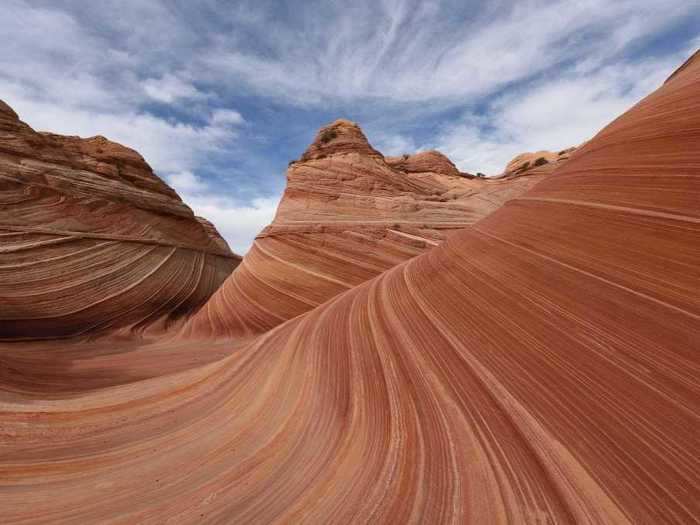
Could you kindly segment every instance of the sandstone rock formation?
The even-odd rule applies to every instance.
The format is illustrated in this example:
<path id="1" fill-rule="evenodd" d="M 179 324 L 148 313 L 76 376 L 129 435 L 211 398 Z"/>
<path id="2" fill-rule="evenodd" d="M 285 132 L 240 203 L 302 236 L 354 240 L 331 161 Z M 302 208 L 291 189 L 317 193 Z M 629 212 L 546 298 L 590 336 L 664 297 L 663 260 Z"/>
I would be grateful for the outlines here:
<path id="1" fill-rule="evenodd" d="M 438 151 L 432 150 L 417 153 L 412 155 L 407 154 L 399 157 L 386 157 L 385 160 L 388 165 L 397 170 L 406 173 L 432 173 L 450 176 L 457 176 L 462 175 L 457 168 L 448 158 Z"/>
<path id="2" fill-rule="evenodd" d="M 349 120 L 339 120 L 321 129 L 299 161 L 291 163 L 287 173 L 287 186 L 273 223 L 260 234 L 241 264 L 207 305 L 186 327 L 185 334 L 195 337 L 209 336 L 242 338 L 258 334 L 319 305 L 331 298 L 444 241 L 448 235 L 484 217 L 537 182 L 537 178 L 515 177 L 505 180 L 478 179 L 461 173 L 447 157 L 436 151 L 386 158 L 370 145 L 361 129 Z"/>
<path id="3" fill-rule="evenodd" d="M 198 221 L 173 190 L 157 177 L 138 153 L 99 136 L 86 139 L 36 132 L 20 120 L 10 107 L 0 101 L 0 301 L 0 339 L 55 337 L 97 332 L 119 327 L 142 328 L 157 321 L 168 322 L 199 307 L 240 261 L 210 224 Z"/>
<path id="4" fill-rule="evenodd" d="M 205 366 L 124 385 L 67 393 L 3 388 L 0 394 L 0 510 L 4 523 L 696 523 L 700 514 L 699 402 L 700 264 L 700 60 L 689 61 L 659 89 L 600 132 L 548 178 L 477 223 L 450 236 L 445 242 L 384 272 L 231 351 L 231 356 Z M 282 217 L 290 228 L 306 213 L 292 199 Z M 342 164 L 370 168 L 361 155 L 345 151 Z M 215 343 L 170 342 L 198 354 Z M 291 172 L 296 187 L 303 196 L 305 173 Z M 336 195 L 338 213 L 347 209 L 348 196 Z M 238 321 L 222 314 L 221 323 Z"/>
<path id="5" fill-rule="evenodd" d="M 543 150 L 535 152 L 528 152 L 520 154 L 513 158 L 506 166 L 501 176 L 521 175 L 526 172 L 532 173 L 550 173 L 561 163 L 569 159 L 570 155 L 578 148 L 571 147 L 560 151 L 554 152 Z"/>

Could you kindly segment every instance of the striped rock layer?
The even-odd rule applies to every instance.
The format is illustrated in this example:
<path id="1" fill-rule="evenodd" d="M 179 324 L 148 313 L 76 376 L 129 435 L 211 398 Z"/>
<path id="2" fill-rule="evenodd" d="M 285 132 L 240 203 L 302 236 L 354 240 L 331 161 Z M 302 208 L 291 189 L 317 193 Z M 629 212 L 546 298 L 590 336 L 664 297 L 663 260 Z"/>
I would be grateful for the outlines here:
<path id="1" fill-rule="evenodd" d="M 321 129 L 299 161 L 291 163 L 287 173 L 287 186 L 273 222 L 259 235 L 239 266 L 202 310 L 187 324 L 184 334 L 194 337 L 225 337 L 242 338 L 262 333 L 287 320 L 308 311 L 392 267 L 442 243 L 448 235 L 473 223 L 497 209 L 507 200 L 519 195 L 538 181 L 538 177 L 515 176 L 498 180 L 483 179 L 460 173 L 448 158 L 436 151 L 386 158 L 371 146 L 358 125 L 346 120 L 339 120 Z"/>
<path id="2" fill-rule="evenodd" d="M 0 316 L 0 339 L 49 338 L 93 333 L 120 328 L 141 329 L 158 321 L 167 323 L 199 307 L 230 273 L 239 261 L 213 227 L 194 216 L 173 190 L 157 177 L 137 152 L 98 136 L 87 139 L 36 132 L 20 120 L 11 108 L 0 100 Z"/>
<path id="3" fill-rule="evenodd" d="M 0 510 L 4 523 L 601 523 L 697 523 L 700 518 L 700 384 L 700 264 L 700 59 L 687 62 L 662 87 L 610 124 L 546 179 L 479 222 L 450 236 L 445 242 L 382 273 L 233 350 L 228 358 L 176 374 L 67 394 L 2 389 L 0 400 Z M 187 342 L 193 353 L 218 347 Z"/>
<path id="4" fill-rule="evenodd" d="M 520 154 L 513 158 L 506 166 L 501 176 L 507 176 L 520 175 L 526 172 L 530 172 L 539 171 L 547 173 L 551 173 L 559 164 L 566 161 L 577 148 L 573 147 L 556 152 L 546 151 L 528 152 Z"/>

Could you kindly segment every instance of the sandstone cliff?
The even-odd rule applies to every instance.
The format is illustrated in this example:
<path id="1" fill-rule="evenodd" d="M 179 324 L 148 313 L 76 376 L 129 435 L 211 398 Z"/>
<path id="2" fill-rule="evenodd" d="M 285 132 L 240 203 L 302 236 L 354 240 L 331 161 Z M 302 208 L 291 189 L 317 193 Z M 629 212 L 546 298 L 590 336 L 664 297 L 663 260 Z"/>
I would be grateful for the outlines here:
<path id="1" fill-rule="evenodd" d="M 312 308 L 445 240 L 449 234 L 473 223 L 497 209 L 505 201 L 520 194 L 537 181 L 536 177 L 514 177 L 508 180 L 488 180 L 462 174 L 448 158 L 436 151 L 386 158 L 371 146 L 358 124 L 345 120 L 337 120 L 319 131 L 315 139 L 298 161 L 291 163 L 287 173 L 287 186 L 273 222 L 258 237 L 241 264 L 202 311 L 188 325 L 184 334 L 192 336 L 243 337 L 261 333 Z"/>
<path id="2" fill-rule="evenodd" d="M 42 338 L 91 333 L 122 327 L 142 328 L 156 321 L 169 321 L 195 309 L 207 299 L 239 261 L 213 227 L 200 223 L 172 189 L 156 176 L 137 152 L 99 136 L 86 139 L 36 132 L 20 120 L 10 107 L 0 100 L 0 234 L 2 241 L 0 252 L 0 338 Z"/>

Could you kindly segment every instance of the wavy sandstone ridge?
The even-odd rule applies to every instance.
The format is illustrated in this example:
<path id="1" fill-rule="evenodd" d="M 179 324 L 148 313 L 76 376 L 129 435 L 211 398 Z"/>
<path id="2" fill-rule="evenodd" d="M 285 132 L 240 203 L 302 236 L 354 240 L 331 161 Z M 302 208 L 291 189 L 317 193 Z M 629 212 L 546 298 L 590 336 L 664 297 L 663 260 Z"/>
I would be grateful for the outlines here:
<path id="1" fill-rule="evenodd" d="M 161 378 L 52 398 L 5 390 L 1 395 L 0 509 L 5 523 L 676 523 L 696 523 L 700 515 L 699 400 L 700 264 L 700 61 L 690 62 L 657 91 L 609 125 L 538 186 L 420 256 L 404 262 L 244 345 L 220 362 Z"/>
<path id="2" fill-rule="evenodd" d="M 346 120 L 339 120 L 321 129 L 301 159 L 291 164 L 287 173 L 287 186 L 273 222 L 258 237 L 241 264 L 207 305 L 188 325 L 185 333 L 193 336 L 244 337 L 264 332 L 321 304 L 331 298 L 444 241 L 447 235 L 473 223 L 495 210 L 505 201 L 520 194 L 537 181 L 536 177 L 516 177 L 506 180 L 487 180 L 461 173 L 448 158 L 436 151 L 386 158 L 371 146 L 358 125 Z"/>
<path id="3" fill-rule="evenodd" d="M 122 327 L 140 328 L 159 320 L 170 320 L 193 310 L 203 303 L 240 261 L 210 224 L 201 224 L 173 190 L 158 178 L 135 151 L 100 137 L 85 139 L 36 132 L 21 121 L 11 108 L 0 100 L 0 299 L 0 338 L 45 338 L 89 333 Z"/>

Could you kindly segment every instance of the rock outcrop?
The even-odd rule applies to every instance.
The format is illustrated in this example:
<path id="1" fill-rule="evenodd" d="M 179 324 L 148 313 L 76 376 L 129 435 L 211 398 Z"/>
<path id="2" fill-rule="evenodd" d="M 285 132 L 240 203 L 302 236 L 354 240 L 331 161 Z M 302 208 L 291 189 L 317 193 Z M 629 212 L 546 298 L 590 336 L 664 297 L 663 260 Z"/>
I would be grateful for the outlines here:
<path id="1" fill-rule="evenodd" d="M 527 172 L 529 174 L 542 174 L 550 173 L 562 163 L 566 161 L 578 147 L 571 147 L 560 151 L 554 152 L 543 150 L 535 152 L 528 152 L 520 154 L 513 158 L 506 166 L 501 176 L 506 177 L 517 175 L 521 175 Z"/>
<path id="2" fill-rule="evenodd" d="M 655 92 L 614 121 L 536 186 L 428 251 L 403 262 L 243 345 L 228 344 L 231 355 L 203 367 L 109 387 L 60 392 L 47 382 L 39 392 L 2 383 L 0 394 L 0 512 L 5 523 L 496 523 L 696 523 L 700 514 L 699 401 L 700 255 L 700 61 L 690 61 Z M 408 208 L 379 199 L 390 182 L 385 166 L 369 164 L 368 155 L 346 151 L 290 170 L 290 185 L 296 192 L 278 215 L 280 226 L 295 227 L 306 215 L 328 221 L 320 203 L 326 196 L 341 215 L 352 216 L 348 202 L 354 198 L 379 221 L 393 210 L 406 222 Z M 312 172 L 324 182 L 329 172 L 377 189 L 341 195 L 309 191 Z M 222 343 L 167 342 L 167 348 L 197 356 L 220 349 Z M 222 323 L 238 323 L 221 302 L 211 300 L 207 306 Z M 153 367 L 168 361 L 161 352 L 138 357 Z M 419 183 L 409 177 L 394 187 L 416 193 Z M 252 271 L 280 261 L 261 258 Z"/>
<path id="3" fill-rule="evenodd" d="M 539 179 L 516 177 L 500 181 L 476 178 L 461 173 L 447 157 L 436 151 L 386 158 L 371 146 L 359 126 L 347 120 L 338 120 L 320 130 L 315 139 L 298 161 L 291 163 L 287 173 L 287 186 L 273 222 L 258 237 L 241 264 L 202 311 L 188 323 L 184 334 L 195 337 L 247 337 L 264 332 L 285 321 L 303 313 L 394 266 L 443 242 L 449 234 L 467 226 L 492 212 L 509 199 L 522 193 Z"/>
<path id="4" fill-rule="evenodd" d="M 0 296 L 0 338 L 45 338 L 94 333 L 117 328 L 141 329 L 158 321 L 167 323 L 199 308 L 240 261 L 210 224 L 199 222 L 173 190 L 157 177 L 137 152 L 99 136 L 86 139 L 36 132 L 23 122 L 7 104 L 0 102 Z"/>
<path id="5" fill-rule="evenodd" d="M 385 160 L 388 165 L 397 170 L 407 173 L 432 173 L 450 176 L 459 176 L 461 173 L 454 164 L 441 152 L 434 150 L 416 153 L 412 155 L 407 154 L 399 157 L 386 157 Z"/>

